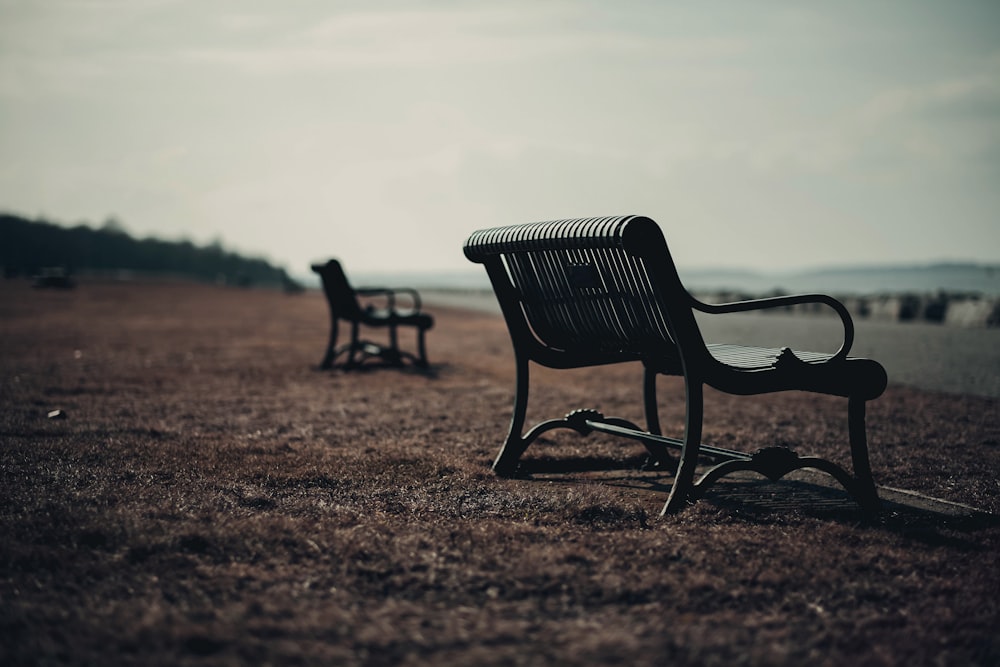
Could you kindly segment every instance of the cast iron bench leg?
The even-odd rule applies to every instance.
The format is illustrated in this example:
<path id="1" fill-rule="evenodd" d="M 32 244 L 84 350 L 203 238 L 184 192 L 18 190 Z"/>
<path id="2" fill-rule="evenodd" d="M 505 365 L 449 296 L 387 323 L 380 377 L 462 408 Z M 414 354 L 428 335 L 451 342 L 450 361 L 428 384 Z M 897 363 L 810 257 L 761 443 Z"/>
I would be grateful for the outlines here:
<path id="1" fill-rule="evenodd" d="M 694 484 L 694 479 L 701 444 L 703 413 L 703 388 L 700 382 L 691 380 L 686 377 L 685 382 L 686 405 L 685 434 L 678 467 L 669 497 L 661 512 L 661 516 L 677 513 L 686 507 L 690 498 Z"/>
<path id="2" fill-rule="evenodd" d="M 517 469 L 519 459 L 531 442 L 522 436 L 526 413 L 528 394 L 529 372 L 527 360 L 517 354 L 516 365 L 516 389 L 513 412 L 507 437 L 492 466 L 496 474 L 502 477 L 512 477 Z"/>
<path id="3" fill-rule="evenodd" d="M 418 365 L 424 369 L 429 366 L 426 354 L 425 337 L 425 328 L 418 328 L 417 332 L 418 348 Z"/>
<path id="4" fill-rule="evenodd" d="M 856 499 L 865 510 L 871 513 L 878 513 L 881 504 L 878 495 L 871 468 L 867 443 L 865 418 L 866 410 L 866 403 L 863 399 L 853 398 L 848 399 L 848 426 L 854 476 L 856 483 Z"/>
<path id="5" fill-rule="evenodd" d="M 644 370 L 643 390 L 644 406 L 646 422 L 648 432 L 657 435 L 663 435 L 658 415 L 658 410 L 656 384 L 658 373 L 646 366 Z M 665 446 L 647 442 L 643 442 L 651 458 L 648 465 L 660 468 L 671 468 L 676 469 L 678 463 L 676 458 L 669 453 L 669 449 Z"/>
<path id="6" fill-rule="evenodd" d="M 337 317 L 331 317 L 331 329 L 328 344 L 323 359 L 320 364 L 319 369 L 326 370 L 332 368 L 336 355 L 336 348 L 338 337 L 339 326 Z"/>

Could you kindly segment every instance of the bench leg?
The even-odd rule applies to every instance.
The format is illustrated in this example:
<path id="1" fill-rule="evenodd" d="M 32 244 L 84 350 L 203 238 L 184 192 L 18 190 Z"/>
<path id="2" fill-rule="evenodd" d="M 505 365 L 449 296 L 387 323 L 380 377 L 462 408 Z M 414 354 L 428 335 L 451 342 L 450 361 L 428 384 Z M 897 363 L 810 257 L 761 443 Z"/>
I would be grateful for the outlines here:
<path id="1" fill-rule="evenodd" d="M 661 516 L 679 512 L 687 505 L 694 487 L 694 477 L 698 461 L 702 433 L 703 411 L 703 387 L 700 382 L 695 382 L 685 377 L 686 417 L 684 441 L 682 447 L 680 460 L 669 497 L 661 512 Z"/>
<path id="2" fill-rule="evenodd" d="M 402 356 L 400 352 L 398 341 L 397 325 L 389 325 L 389 342 L 388 361 L 394 365 L 402 365 Z"/>
<path id="3" fill-rule="evenodd" d="M 743 455 L 713 466 L 696 484 L 691 484 L 700 448 L 697 441 L 690 439 L 694 432 L 700 437 L 702 410 L 700 403 L 700 386 L 696 395 L 688 390 L 688 428 L 682 447 L 681 463 L 669 498 L 662 515 L 682 510 L 687 502 L 702 496 L 706 488 L 725 475 L 738 471 L 754 471 L 773 481 L 777 481 L 794 470 L 809 468 L 824 472 L 834 477 L 868 514 L 878 514 L 880 504 L 869 461 L 865 424 L 865 400 L 850 398 L 848 406 L 849 435 L 854 473 L 850 474 L 840 466 L 828 460 L 810 456 L 802 457 L 786 447 L 772 447 L 764 448 L 751 455 Z M 692 401 L 693 396 L 699 404 Z"/>
<path id="4" fill-rule="evenodd" d="M 631 422 L 618 418 L 607 418 L 593 410 L 577 410 L 562 419 L 552 419 L 541 422 L 532 427 L 528 433 L 524 433 L 529 392 L 529 365 L 527 359 L 517 358 L 516 363 L 516 388 L 513 411 L 507 437 L 491 468 L 500 477 L 510 477 L 515 474 L 521 457 L 531 443 L 546 431 L 559 428 L 570 428 L 585 436 L 593 431 L 593 426 L 586 423 L 592 418 L 604 423 L 638 431 L 639 427 Z M 647 369 L 644 379 L 644 399 L 648 432 L 660 435 L 656 396 L 656 372 Z M 676 469 L 678 463 L 669 453 L 667 446 L 643 440 L 643 444 L 649 452 L 654 465 Z M 699 406 L 698 438 L 700 436 L 700 410 Z M 692 458 L 697 463 L 697 451 Z M 693 478 L 693 470 L 687 477 Z M 700 407 L 700 385 L 698 402 Z"/>
<path id="5" fill-rule="evenodd" d="M 344 368 L 352 368 L 360 364 L 361 360 L 359 356 L 361 349 L 359 326 L 358 322 L 351 322 L 351 339 L 347 349 L 347 357 L 344 363 Z"/>
<path id="6" fill-rule="evenodd" d="M 427 368 L 429 364 L 427 359 L 425 343 L 425 329 L 419 326 L 417 329 L 418 355 L 418 365 L 423 368 Z"/>
<path id="7" fill-rule="evenodd" d="M 336 348 L 338 337 L 339 328 L 338 319 L 335 317 L 331 317 L 331 328 L 327 347 L 323 358 L 319 366 L 320 370 L 326 370 L 332 368 L 336 355 Z"/>
<path id="8" fill-rule="evenodd" d="M 856 482 L 856 493 L 858 502 L 866 511 L 877 512 L 880 508 L 880 503 L 870 464 L 865 424 L 866 404 L 864 400 L 851 397 L 848 402 L 848 427 L 854 475 Z"/>
<path id="9" fill-rule="evenodd" d="M 658 408 L 656 382 L 658 373 L 646 366 L 644 372 L 643 393 L 645 417 L 648 432 L 657 435 L 663 435 L 658 415 Z M 677 462 L 669 452 L 667 447 L 647 442 L 643 442 L 651 457 L 650 465 L 660 468 L 676 468 Z"/>
<path id="10" fill-rule="evenodd" d="M 492 468 L 497 475 L 503 477 L 512 477 L 517 469 L 519 459 L 526 449 L 530 441 L 522 437 L 523 428 L 525 422 L 528 397 L 529 373 L 527 360 L 519 357 L 516 362 L 516 389 L 513 412 L 507 437 L 493 464 Z"/>
<path id="11" fill-rule="evenodd" d="M 657 373 L 646 366 L 644 370 L 644 380 L 643 389 L 645 416 L 648 431 L 654 434 L 661 435 L 662 433 L 658 415 L 658 410 L 656 388 Z"/>

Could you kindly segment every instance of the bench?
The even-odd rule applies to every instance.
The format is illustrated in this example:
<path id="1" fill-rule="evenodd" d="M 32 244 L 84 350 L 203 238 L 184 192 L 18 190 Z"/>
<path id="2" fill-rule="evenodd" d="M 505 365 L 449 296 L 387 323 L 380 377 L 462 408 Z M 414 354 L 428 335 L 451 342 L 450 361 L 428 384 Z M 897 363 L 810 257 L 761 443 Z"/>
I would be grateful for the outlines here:
<path id="1" fill-rule="evenodd" d="M 393 288 L 377 287 L 353 288 L 347 278 L 339 261 L 331 258 L 327 263 L 312 265 L 311 269 L 320 276 L 329 308 L 331 323 L 329 339 L 320 366 L 321 370 L 332 368 L 340 356 L 344 357 L 341 367 L 345 369 L 357 368 L 372 359 L 377 359 L 385 365 L 402 366 L 407 359 L 420 368 L 428 368 L 425 343 L 425 332 L 433 326 L 433 316 L 422 312 L 419 293 L 411 288 Z M 415 328 L 417 335 L 417 355 L 402 351 L 398 342 L 398 329 L 402 326 Z M 360 338 L 361 325 L 388 330 L 388 346 Z M 350 341 L 341 346 L 337 346 L 340 319 L 346 321 L 351 327 Z M 358 297 L 385 300 L 381 309 L 370 303 L 363 306 Z M 399 308 L 396 297 L 402 293 L 409 302 L 408 308 Z"/>
<path id="2" fill-rule="evenodd" d="M 682 284 L 659 226 L 646 216 L 620 216 L 534 223 L 474 231 L 463 247 L 467 259 L 484 266 L 504 316 L 513 345 L 516 364 L 516 395 L 508 434 L 492 466 L 498 476 L 516 476 L 521 455 L 544 432 L 565 427 L 583 435 L 598 431 L 642 442 L 657 465 L 677 467 L 663 514 L 675 513 L 704 494 L 707 487 L 728 473 L 748 469 L 775 481 L 796 469 L 813 468 L 832 475 L 866 512 L 878 511 L 879 501 L 870 466 L 865 425 L 866 402 L 880 396 L 888 383 L 884 368 L 874 360 L 848 357 L 853 338 L 853 322 L 846 308 L 834 298 L 820 294 L 793 295 L 721 304 L 706 304 L 691 296 Z M 848 433 L 853 474 L 828 459 L 799 455 L 785 447 L 768 447 L 749 453 L 701 444 L 704 386 L 739 396 L 799 390 L 847 398 Z M 625 419 L 604 416 L 596 410 L 575 410 L 562 418 L 543 421 L 524 433 L 529 391 L 529 362 L 558 370 L 627 362 L 642 362 L 645 429 Z M 844 332 L 843 346 L 833 354 L 704 342 L 694 311 L 714 315 L 803 304 L 818 303 L 830 308 L 840 317 Z M 663 436 L 657 410 L 656 379 L 659 374 L 684 377 L 686 412 L 683 439 Z M 712 460 L 712 465 L 695 481 L 699 460 Z M 679 460 L 669 452 L 679 450 Z"/>

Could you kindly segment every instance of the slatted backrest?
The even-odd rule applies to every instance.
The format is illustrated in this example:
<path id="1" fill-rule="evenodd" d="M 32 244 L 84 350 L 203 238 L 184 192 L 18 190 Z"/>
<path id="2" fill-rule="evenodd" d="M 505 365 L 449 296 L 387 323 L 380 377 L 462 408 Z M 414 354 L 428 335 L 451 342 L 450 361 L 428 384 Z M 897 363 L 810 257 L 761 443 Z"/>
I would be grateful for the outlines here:
<path id="1" fill-rule="evenodd" d="M 363 315 L 355 291 L 351 286 L 341 265 L 337 260 L 331 259 L 326 264 L 313 266 L 313 270 L 321 276 L 323 288 L 334 317 L 345 319 L 351 321 L 358 321 Z"/>
<path id="2" fill-rule="evenodd" d="M 550 366 L 564 367 L 640 359 L 679 371 L 680 349 L 705 348 L 690 309 L 690 297 L 681 284 L 660 229 L 651 219 L 637 216 L 564 220 L 481 230 L 472 234 L 464 245 L 467 258 L 486 266 L 516 347 L 536 361 Z"/>

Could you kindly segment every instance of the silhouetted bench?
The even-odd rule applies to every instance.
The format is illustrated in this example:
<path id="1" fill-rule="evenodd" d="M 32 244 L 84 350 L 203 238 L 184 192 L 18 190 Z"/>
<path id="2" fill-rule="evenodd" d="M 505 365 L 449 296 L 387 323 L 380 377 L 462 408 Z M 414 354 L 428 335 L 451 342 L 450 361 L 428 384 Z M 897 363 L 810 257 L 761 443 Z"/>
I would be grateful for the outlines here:
<path id="1" fill-rule="evenodd" d="M 492 467 L 501 476 L 515 476 L 521 455 L 536 438 L 554 428 L 570 428 L 583 435 L 597 431 L 642 441 L 658 465 L 677 465 L 673 485 L 662 513 L 678 511 L 720 477 L 738 470 L 753 470 L 774 481 L 799 468 L 813 468 L 833 475 L 865 510 L 877 511 L 879 501 L 869 462 L 865 422 L 866 402 L 882 395 L 888 381 L 883 366 L 872 360 L 847 357 L 853 338 L 853 322 L 845 307 L 830 296 L 815 294 L 787 296 L 715 305 L 698 302 L 682 285 L 660 228 L 649 217 L 627 216 L 545 222 L 481 230 L 470 235 L 464 249 L 467 259 L 485 266 L 510 332 L 516 360 L 516 391 L 509 433 Z M 792 390 L 803 390 L 848 398 L 848 428 L 853 474 L 829 460 L 797 454 L 782 446 L 746 453 L 701 444 L 704 385 L 732 394 L 749 395 Z M 560 419 L 545 420 L 523 434 L 529 391 L 529 361 L 558 370 L 637 361 L 643 363 L 645 428 L 623 419 L 606 417 L 595 410 L 577 410 Z M 726 344 L 705 344 L 693 311 L 714 315 L 812 302 L 824 303 L 839 315 L 844 327 L 844 342 L 835 355 Z M 656 375 L 684 376 L 687 408 L 684 438 L 678 439 L 662 436 L 657 410 Z M 700 456 L 715 461 L 696 483 L 695 475 Z M 679 461 L 669 454 L 669 449 L 680 449 Z"/>
<path id="2" fill-rule="evenodd" d="M 425 343 L 425 332 L 433 326 L 433 318 L 429 314 L 421 312 L 421 301 L 418 292 L 411 288 L 368 287 L 355 289 L 351 286 L 339 262 L 332 258 L 324 264 L 312 265 L 312 270 L 320 275 L 330 311 L 331 329 L 328 344 L 319 368 L 326 369 L 333 367 L 340 356 L 344 356 L 342 367 L 347 369 L 359 367 L 370 359 L 378 359 L 386 365 L 401 366 L 405 359 L 424 369 L 428 366 Z M 402 326 L 416 329 L 418 351 L 416 355 L 400 350 L 397 329 Z M 389 342 L 385 345 L 361 339 L 359 328 L 363 326 L 387 329 Z M 337 344 L 340 319 L 351 325 L 350 341 L 338 348 Z M 380 308 L 370 303 L 362 307 L 358 297 L 377 298 L 384 299 L 384 306 Z M 398 308 L 397 297 L 402 293 L 410 302 L 407 308 Z"/>

